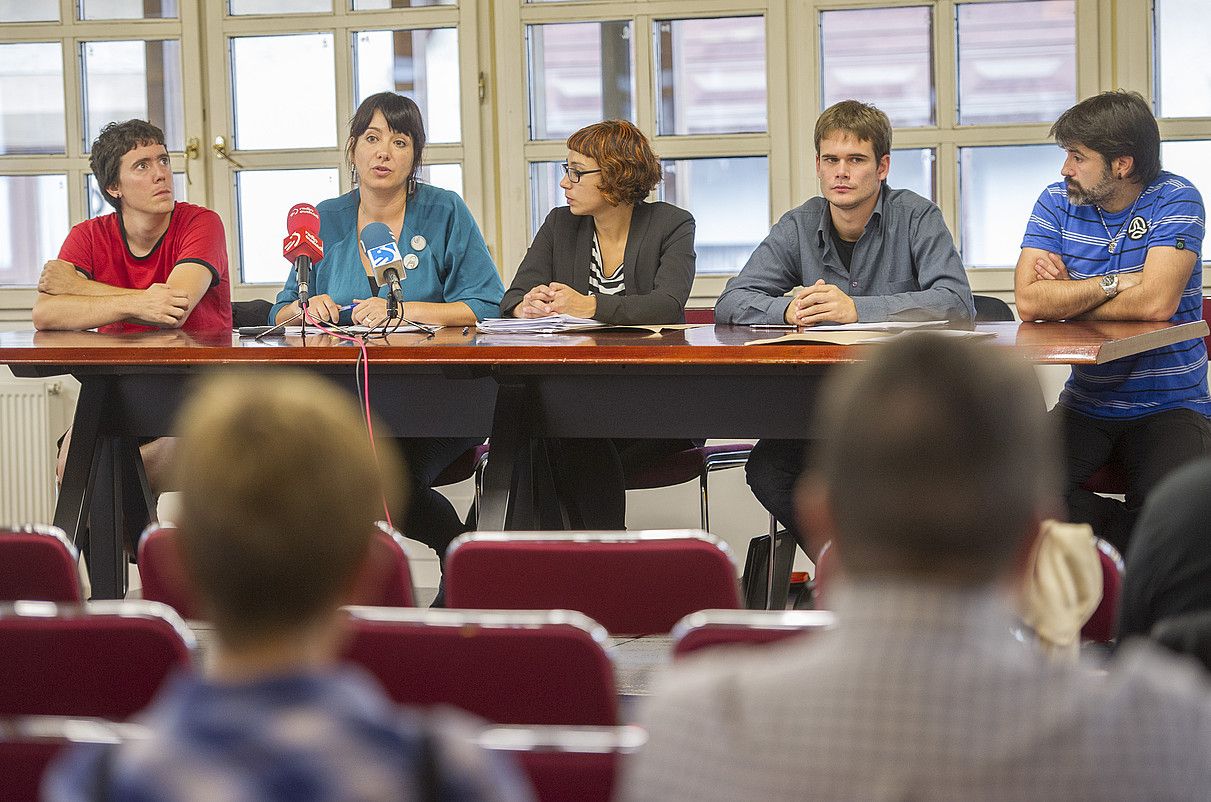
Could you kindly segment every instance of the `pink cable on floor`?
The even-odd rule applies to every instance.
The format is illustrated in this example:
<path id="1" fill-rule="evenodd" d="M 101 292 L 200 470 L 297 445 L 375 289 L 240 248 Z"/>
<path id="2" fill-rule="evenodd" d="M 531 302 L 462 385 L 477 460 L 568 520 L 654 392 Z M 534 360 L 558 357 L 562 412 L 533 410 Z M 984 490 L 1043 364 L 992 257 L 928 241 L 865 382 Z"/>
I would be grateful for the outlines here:
<path id="1" fill-rule="evenodd" d="M 340 340 L 356 344 L 360 350 L 360 360 L 363 372 L 362 376 L 364 408 L 363 412 L 373 456 L 374 456 L 376 468 L 380 468 L 373 429 L 370 399 L 369 380 L 369 364 L 367 344 L 364 338 L 343 333 L 337 329 L 328 327 L 324 322 L 318 320 L 311 315 L 309 309 L 304 309 L 303 313 L 306 321 L 321 331 Z M 385 518 L 388 525 L 395 530 L 385 495 L 382 499 Z M 357 379 L 357 371 L 355 367 L 355 382 Z"/>

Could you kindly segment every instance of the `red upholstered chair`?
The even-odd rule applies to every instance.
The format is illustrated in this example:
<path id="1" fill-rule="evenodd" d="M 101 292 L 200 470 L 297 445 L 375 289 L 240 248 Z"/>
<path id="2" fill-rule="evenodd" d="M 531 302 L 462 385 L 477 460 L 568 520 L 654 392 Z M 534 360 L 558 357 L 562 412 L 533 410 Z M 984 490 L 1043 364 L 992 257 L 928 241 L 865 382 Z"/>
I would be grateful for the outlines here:
<path id="1" fill-rule="evenodd" d="M 147 705 L 171 671 L 191 668 L 196 641 L 179 616 L 165 605 L 146 601 L 100 601 L 83 606 L 36 602 L 18 602 L 0 605 L 0 716 L 47 715 L 92 716 L 119 720 L 126 719 Z"/>
<path id="2" fill-rule="evenodd" d="M 655 460 L 625 475 L 626 489 L 631 490 L 671 487 L 696 479 L 699 483 L 701 528 L 709 532 L 709 475 L 716 471 L 745 466 L 753 445 L 746 443 L 722 443 L 688 448 Z"/>
<path id="3" fill-rule="evenodd" d="M 36 600 L 56 602 L 77 603 L 83 601 L 78 566 L 78 553 L 61 529 L 51 526 L 30 525 L 0 528 L 0 601 Z"/>
<path id="4" fill-rule="evenodd" d="M 190 583 L 182 558 L 176 529 L 170 525 L 153 524 L 144 532 L 139 545 L 139 566 L 144 599 L 166 603 L 185 619 L 198 620 L 205 617 Z M 412 581 L 402 537 L 383 522 L 379 522 L 372 538 L 368 558 L 360 573 L 349 602 L 355 604 L 369 604 L 383 606 L 411 606 L 415 603 Z"/>
<path id="5" fill-rule="evenodd" d="M 423 706 L 450 704 L 497 723 L 522 724 L 617 725 L 618 712 L 613 667 L 605 651 L 606 630 L 579 613 L 568 611 L 482 611 L 402 608 L 349 607 L 351 635 L 343 657 L 361 665 L 377 677 L 390 696 L 401 704 Z"/>
<path id="6" fill-rule="evenodd" d="M 625 755 L 638 751 L 647 740 L 646 730 L 632 725 L 614 727 L 499 726 L 486 728 L 478 737 L 478 743 L 488 751 L 507 754 L 517 761 L 530 781 L 538 802 L 565 802 L 572 799 L 581 802 L 609 802 L 612 798 L 620 763 Z"/>
<path id="7" fill-rule="evenodd" d="M 723 645 L 757 645 L 778 642 L 794 637 L 831 628 L 837 623 L 834 614 L 824 610 L 704 610 L 686 616 L 672 629 L 673 657 L 679 658 L 702 649 Z"/>
<path id="8" fill-rule="evenodd" d="M 469 449 L 443 470 L 433 482 L 433 487 L 440 487 L 458 483 L 474 476 L 474 492 L 475 510 L 479 509 L 482 492 L 483 476 L 489 453 L 489 444 L 485 443 Z"/>
<path id="9" fill-rule="evenodd" d="M 565 609 L 581 611 L 615 635 L 666 633 L 686 614 L 707 608 L 738 609 L 738 581 L 727 544 L 705 532 L 690 530 L 664 531 L 539 533 L 468 533 L 453 541 L 448 552 L 445 571 L 447 604 L 453 608 L 500 609 Z"/>
<path id="10" fill-rule="evenodd" d="M 1082 629 L 1081 635 L 1084 640 L 1102 643 L 1112 642 L 1116 636 L 1117 616 L 1121 598 L 1124 569 L 1124 562 L 1118 551 L 1109 543 L 1099 538 L 1095 539 L 1102 568 L 1103 582 L 1103 593 L 1100 603 Z"/>
<path id="11" fill-rule="evenodd" d="M 100 719 L 84 719 L 53 716 L 27 716 L 0 719 L 0 801 L 24 802 L 41 798 L 39 788 L 46 769 L 63 748 L 78 744 L 114 744 L 134 738 L 147 737 L 147 729 L 135 724 L 113 722 Z"/>

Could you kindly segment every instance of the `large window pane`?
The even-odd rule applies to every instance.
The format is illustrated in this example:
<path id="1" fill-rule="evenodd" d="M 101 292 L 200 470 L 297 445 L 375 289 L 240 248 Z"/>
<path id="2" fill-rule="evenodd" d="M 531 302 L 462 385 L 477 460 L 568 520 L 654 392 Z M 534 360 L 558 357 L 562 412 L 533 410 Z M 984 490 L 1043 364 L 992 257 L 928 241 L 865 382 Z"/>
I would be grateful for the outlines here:
<path id="1" fill-rule="evenodd" d="M 229 0 L 229 14 L 234 15 L 267 14 L 311 13 L 320 13 L 332 11 L 333 5 L 332 0 Z"/>
<path id="2" fill-rule="evenodd" d="M 1052 121 L 1076 101 L 1076 83 L 1075 6 L 1073 0 L 1047 0 L 1043 2 L 1006 2 L 959 5 L 957 9 L 957 37 L 959 84 L 959 124 L 978 124 Z"/>
<path id="3" fill-rule="evenodd" d="M 67 185 L 66 175 L 10 176 L 0 175 L 0 286 L 35 286 L 45 262 L 56 257 L 69 229 Z"/>
<path id="4" fill-rule="evenodd" d="M 532 163 L 530 167 L 531 191 L 530 226 L 531 238 L 537 232 L 551 210 L 567 203 L 559 183 L 563 176 L 561 162 Z"/>
<path id="5" fill-rule="evenodd" d="M 445 5 L 456 5 L 458 0 L 353 0 L 352 10 L 378 10 Z"/>
<path id="6" fill-rule="evenodd" d="M 461 138 L 461 126 L 458 45 L 458 38 L 456 29 L 365 31 L 356 33 L 353 38 L 357 103 L 378 92 L 391 91 L 407 95 L 417 103 L 422 113 L 427 137 L 429 142 L 458 142 Z"/>
<path id="7" fill-rule="evenodd" d="M 64 153 L 66 148 L 64 93 L 61 45 L 56 42 L 0 45 L 0 155 L 43 153 Z"/>
<path id="8" fill-rule="evenodd" d="M 178 14 L 178 0 L 80 0 L 79 6 L 81 19 L 88 20 L 161 18 L 175 18 Z"/>
<path id="9" fill-rule="evenodd" d="M 17 22 L 59 21 L 59 0 L 24 0 L 20 2 L 8 2 L 0 3 L 0 23 Z"/>
<path id="10" fill-rule="evenodd" d="M 184 149 L 183 91 L 181 76 L 180 42 L 173 40 L 147 40 L 143 41 L 100 41 L 83 43 L 81 47 L 84 88 L 85 126 L 84 146 L 87 151 L 105 124 L 135 118 L 148 120 L 163 129 L 167 147 L 176 152 Z"/>
<path id="11" fill-rule="evenodd" d="M 658 88 L 658 131 L 663 135 L 745 132 L 764 132 L 767 128 L 765 26 L 763 17 L 704 19 L 659 21 L 654 24 Z"/>
<path id="12" fill-rule="evenodd" d="M 844 99 L 855 99 L 874 104 L 888 114 L 893 125 L 906 127 L 931 125 L 934 121 L 934 96 L 932 63 L 931 8 L 917 7 L 827 11 L 820 14 L 822 97 L 824 108 Z"/>
<path id="13" fill-rule="evenodd" d="M 282 241 L 286 234 L 286 218 L 288 210 L 297 203 L 316 203 L 339 194 L 339 179 L 337 169 L 320 169 L 239 171 L 236 176 L 239 248 L 242 280 L 246 283 L 266 283 L 282 285 L 291 267 L 282 256 Z"/>
<path id="14" fill-rule="evenodd" d="M 419 175 L 420 181 L 445 189 L 452 191 L 462 197 L 464 193 L 463 186 L 463 170 L 461 164 L 430 164 L 422 167 Z"/>
<path id="15" fill-rule="evenodd" d="M 971 267 L 1010 267 L 1016 263 L 1027 221 L 1034 204 L 1046 186 L 1061 179 L 1060 173 L 1065 153 L 1053 145 L 964 148 L 960 150 L 960 195 L 962 202 L 962 251 L 964 263 Z"/>
<path id="16" fill-rule="evenodd" d="M 738 272 L 761 241 L 767 236 L 770 227 L 768 158 L 763 157 L 668 160 L 662 162 L 664 179 L 656 189 L 660 199 L 688 210 L 694 215 L 696 224 L 696 270 L 699 275 Z"/>
<path id="17" fill-rule="evenodd" d="M 95 176 L 89 174 L 86 179 L 85 192 L 86 190 L 87 216 L 90 218 L 116 211 L 114 207 L 108 203 L 102 195 Z M 173 176 L 174 198 L 178 201 L 188 201 L 187 191 L 188 181 L 184 172 L 174 172 Z"/>
<path id="18" fill-rule="evenodd" d="M 908 189 L 932 201 L 935 200 L 934 185 L 934 151 L 928 148 L 923 149 L 893 149 L 891 153 L 890 169 L 887 181 L 888 186 L 895 189 Z"/>
<path id="19" fill-rule="evenodd" d="M 1211 140 L 1198 140 L 1194 141 L 1183 141 L 1163 142 L 1161 146 L 1162 163 L 1165 170 L 1172 172 L 1190 181 L 1202 194 L 1205 206 L 1211 196 Z M 1203 260 L 1211 260 L 1206 242 L 1203 249 Z"/>
<path id="20" fill-rule="evenodd" d="M 1211 39 L 1211 15 L 1206 0 L 1155 0 L 1155 86 L 1158 114 L 1163 117 L 1194 117 L 1211 116 L 1211 61 L 1207 56 L 1207 46 Z"/>
<path id="21" fill-rule="evenodd" d="M 231 39 L 236 149 L 256 150 L 331 147 L 337 144 L 335 113 L 335 72 L 332 33 L 258 37 L 240 37 Z"/>
<path id="22" fill-rule="evenodd" d="M 632 27 L 630 22 L 618 21 L 527 26 L 527 37 L 529 63 L 530 121 L 531 139 L 561 139 L 589 124 L 610 118 L 633 119 Z"/>

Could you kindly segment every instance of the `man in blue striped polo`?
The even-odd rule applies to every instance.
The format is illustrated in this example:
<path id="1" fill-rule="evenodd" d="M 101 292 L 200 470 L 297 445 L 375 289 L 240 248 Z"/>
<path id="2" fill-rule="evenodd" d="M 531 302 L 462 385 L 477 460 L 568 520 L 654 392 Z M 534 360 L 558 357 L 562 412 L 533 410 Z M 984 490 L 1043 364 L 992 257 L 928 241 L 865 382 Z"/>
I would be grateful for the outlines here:
<path id="1" fill-rule="evenodd" d="M 1062 114 L 1050 131 L 1067 155 L 1061 174 L 1064 180 L 1045 188 L 1029 218 L 1015 275 L 1016 304 L 1022 320 L 1140 320 L 1186 322 L 1202 318 L 1201 248 L 1205 230 L 1202 197 L 1189 181 L 1161 169 L 1159 129 L 1144 98 L 1136 92 L 1114 91 L 1088 98 Z M 1061 419 L 1066 442 L 1068 506 L 1071 520 L 1090 523 L 1098 534 L 1123 551 L 1147 493 L 1161 478 L 1186 461 L 1211 452 L 1211 397 L 1208 392 L 1206 347 L 1201 337 L 1101 365 L 1075 366 L 1053 413 Z M 1125 503 L 1082 490 L 1081 485 L 1105 463 L 1118 463 L 1128 476 Z"/>

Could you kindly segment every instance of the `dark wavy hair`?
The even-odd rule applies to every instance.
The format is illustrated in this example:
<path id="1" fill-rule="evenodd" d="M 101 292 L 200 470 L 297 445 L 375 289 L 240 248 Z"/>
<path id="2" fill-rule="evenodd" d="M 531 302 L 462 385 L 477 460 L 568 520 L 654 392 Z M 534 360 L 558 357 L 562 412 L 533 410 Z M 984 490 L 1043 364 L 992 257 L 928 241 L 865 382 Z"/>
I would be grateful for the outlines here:
<path id="1" fill-rule="evenodd" d="M 408 97 L 392 92 L 380 92 L 366 98 L 360 105 L 352 118 L 346 148 L 346 160 L 351 169 L 353 165 L 353 153 L 356 142 L 367 130 L 376 111 L 381 111 L 392 132 L 406 135 L 412 140 L 413 152 L 413 164 L 406 183 L 409 196 L 415 193 L 417 178 L 423 163 L 423 154 L 426 138 L 422 115 L 416 103 Z"/>
<path id="2" fill-rule="evenodd" d="M 1065 111 L 1052 126 L 1050 133 L 1061 147 L 1083 146 L 1100 154 L 1108 163 L 1119 156 L 1133 157 L 1133 166 L 1127 177 L 1145 185 L 1153 181 L 1161 170 L 1159 129 L 1148 103 L 1139 92 L 1119 90 L 1104 92 L 1086 99 Z"/>
<path id="3" fill-rule="evenodd" d="M 636 126 L 626 120 L 607 120 L 583 128 L 571 135 L 566 142 L 568 149 L 593 158 L 602 171 L 599 187 L 601 194 L 612 204 L 639 204 L 662 179 L 661 165 L 647 138 Z"/>
<path id="4" fill-rule="evenodd" d="M 163 131 L 152 123 L 137 118 L 121 122 L 112 122 L 104 126 L 91 148 L 89 164 L 105 200 L 117 210 L 121 211 L 121 199 L 109 194 L 108 189 L 119 182 L 121 158 L 134 148 L 165 143 Z"/>

